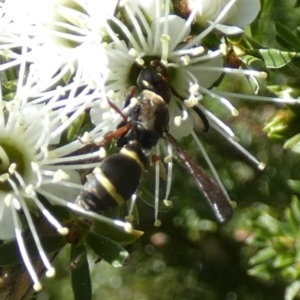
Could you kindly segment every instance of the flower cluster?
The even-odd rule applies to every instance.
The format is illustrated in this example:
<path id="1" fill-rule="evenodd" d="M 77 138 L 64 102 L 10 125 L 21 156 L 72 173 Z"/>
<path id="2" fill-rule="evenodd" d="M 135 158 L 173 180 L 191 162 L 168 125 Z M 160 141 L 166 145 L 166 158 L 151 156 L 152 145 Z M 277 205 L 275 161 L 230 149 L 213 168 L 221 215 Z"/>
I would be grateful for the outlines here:
<path id="1" fill-rule="evenodd" d="M 33 268 L 22 237 L 22 228 L 18 212 L 22 210 L 49 276 L 54 271 L 42 247 L 30 213 L 34 205 L 61 234 L 68 234 L 68 229 L 52 216 L 39 199 L 39 195 L 45 197 L 49 202 L 59 204 L 96 219 L 96 214 L 85 212 L 73 203 L 82 187 L 77 170 L 90 169 L 98 164 L 85 162 L 99 157 L 99 151 L 78 154 L 86 142 L 100 140 L 109 132 L 114 131 L 122 118 L 121 109 L 125 115 L 129 108 L 137 103 L 133 96 L 129 106 L 124 108 L 125 95 L 130 87 L 136 85 L 140 71 L 156 63 L 155 70 L 166 80 L 172 91 L 171 99 L 168 107 L 170 116 L 169 131 L 177 139 L 191 134 L 203 154 L 217 182 L 229 200 L 227 193 L 200 140 L 194 130 L 194 119 L 191 112 L 196 106 L 209 125 L 236 147 L 261 169 L 265 166 L 238 143 L 236 135 L 225 123 L 201 103 L 206 96 L 220 103 L 234 116 L 239 113 L 226 97 L 231 97 L 296 104 L 297 100 L 227 93 L 210 89 L 223 73 L 234 74 L 255 80 L 266 78 L 266 72 L 224 67 L 225 38 L 219 38 L 217 47 L 210 47 L 202 41 L 216 30 L 223 35 L 242 33 L 244 27 L 255 19 L 260 9 L 260 1 L 246 0 L 183 1 L 186 8 L 184 12 L 169 0 L 146 1 L 110 1 L 104 4 L 97 0 L 54 0 L 50 1 L 32 0 L 7 0 L 0 4 L 0 55 L 3 62 L 1 66 L 2 93 L 0 119 L 0 239 L 5 240 L 16 237 L 24 261 L 37 291 L 40 287 L 40 282 Z M 80 138 L 61 144 L 61 135 L 87 110 L 95 127 L 87 132 Z M 155 164 L 156 176 L 155 199 L 155 219 L 158 226 L 159 181 L 160 165 L 158 160 Z M 167 204 L 171 186 L 172 163 L 169 159 L 165 200 Z M 160 154 L 160 146 L 166 146 L 161 140 L 156 148 L 156 156 Z M 169 146 L 168 156 L 172 156 L 172 150 Z M 195 34 L 198 25 L 202 28 Z M 117 223 L 124 227 L 126 223 Z"/>
<path id="2" fill-rule="evenodd" d="M 77 170 L 94 168 L 99 163 L 85 163 L 95 157 L 98 161 L 100 156 L 99 150 L 80 155 L 80 150 L 86 146 L 77 139 L 60 145 L 61 136 L 76 120 L 102 96 L 101 89 L 92 89 L 81 80 L 74 79 L 72 83 L 61 86 L 57 84 L 55 88 L 40 92 L 40 86 L 34 69 L 24 60 L 14 71 L 18 72 L 16 88 L 13 92 L 13 99 L 8 101 L 11 93 L 6 93 L 5 87 L 9 85 L 7 77 L 9 69 L 5 70 L 1 82 L 2 89 L 0 119 L 0 224 L 0 239 L 5 241 L 15 238 L 19 246 L 19 250 L 33 282 L 33 286 L 35 290 L 41 289 L 40 281 L 34 269 L 22 235 L 24 218 L 26 222 L 25 228 L 29 229 L 41 259 L 46 269 L 46 276 L 53 276 L 55 272 L 41 244 L 38 232 L 33 221 L 32 212 L 40 214 L 48 221 L 57 232 L 63 235 L 68 235 L 69 229 L 50 213 L 41 200 L 41 196 L 45 197 L 50 203 L 64 206 L 86 217 L 114 224 L 128 229 L 128 224 L 111 220 L 95 214 L 87 212 L 75 205 L 74 201 L 83 187 Z"/>

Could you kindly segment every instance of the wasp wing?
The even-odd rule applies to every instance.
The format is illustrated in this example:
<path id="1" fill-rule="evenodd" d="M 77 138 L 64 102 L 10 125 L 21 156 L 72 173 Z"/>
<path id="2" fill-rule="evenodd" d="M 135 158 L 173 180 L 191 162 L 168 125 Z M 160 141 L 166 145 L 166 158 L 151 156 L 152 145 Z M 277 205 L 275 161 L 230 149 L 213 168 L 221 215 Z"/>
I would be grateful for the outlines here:
<path id="1" fill-rule="evenodd" d="M 228 221 L 231 217 L 233 212 L 232 207 L 229 200 L 223 192 L 217 183 L 213 180 L 211 176 L 206 173 L 197 163 L 192 156 L 190 156 L 176 140 L 170 133 L 166 133 L 166 137 L 172 146 L 176 156 L 176 158 L 181 164 L 193 177 L 198 187 L 202 192 L 213 211 L 217 219 L 221 223 Z"/>

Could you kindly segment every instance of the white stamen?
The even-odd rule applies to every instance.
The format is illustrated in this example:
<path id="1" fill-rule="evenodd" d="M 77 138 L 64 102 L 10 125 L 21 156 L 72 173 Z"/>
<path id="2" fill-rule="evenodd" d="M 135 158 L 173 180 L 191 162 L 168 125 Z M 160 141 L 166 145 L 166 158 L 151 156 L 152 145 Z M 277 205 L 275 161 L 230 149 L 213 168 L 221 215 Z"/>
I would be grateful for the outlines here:
<path id="1" fill-rule="evenodd" d="M 170 154 L 164 158 L 164 163 L 168 163 L 172 162 L 173 157 L 172 154 Z"/>
<path id="2" fill-rule="evenodd" d="M 174 122 L 175 126 L 179 127 L 181 124 L 182 119 L 181 116 L 178 116 L 174 117 Z"/>
<path id="3" fill-rule="evenodd" d="M 128 54 L 133 57 L 138 57 L 139 55 L 139 53 L 136 49 L 132 48 L 128 51 Z"/>
<path id="4" fill-rule="evenodd" d="M 213 125 L 215 123 L 212 123 L 212 128 L 213 126 L 224 138 L 225 136 L 226 140 L 232 144 L 242 153 L 257 166 L 258 169 L 262 170 L 266 167 L 265 163 L 258 161 L 256 157 L 255 157 L 240 144 L 239 145 L 237 137 L 234 135 L 228 135 L 228 132 L 226 131 L 220 130 L 219 123 L 217 127 Z M 220 128 L 224 129 L 223 127 Z"/>
<path id="5" fill-rule="evenodd" d="M 83 137 L 80 137 L 80 141 L 85 144 L 86 144 L 90 143 L 91 139 L 89 134 L 90 133 L 86 132 L 81 136 Z"/>
<path id="6" fill-rule="evenodd" d="M 102 159 L 106 157 L 107 153 L 104 147 L 100 147 L 99 152 L 99 157 Z"/>
<path id="7" fill-rule="evenodd" d="M 69 233 L 69 229 L 65 227 L 63 227 L 60 223 L 44 206 L 38 199 L 37 197 L 32 197 L 32 198 L 37 206 L 48 221 L 53 226 L 54 226 L 59 233 L 63 235 L 67 235 Z"/>
<path id="8" fill-rule="evenodd" d="M 115 91 L 111 89 L 112 90 L 109 90 L 106 94 L 107 98 L 112 99 L 114 99 L 115 95 Z M 106 101 L 105 103 L 107 103 Z"/>
<path id="9" fill-rule="evenodd" d="M 106 101 L 101 101 L 99 104 L 102 109 L 104 110 L 108 110 L 110 107 L 109 103 Z"/>
<path id="10" fill-rule="evenodd" d="M 3 182 L 7 181 L 10 175 L 7 173 L 3 173 L 5 174 L 0 175 L 0 182 Z"/>
<path id="11" fill-rule="evenodd" d="M 18 217 L 15 210 L 12 205 L 11 208 L 11 212 L 15 230 L 15 233 L 20 252 L 25 265 L 28 272 L 34 284 L 33 283 L 33 288 L 37 291 L 41 290 L 42 286 L 34 269 L 26 249 L 22 235 L 21 230 L 19 226 Z"/>
<path id="12" fill-rule="evenodd" d="M 61 123 L 64 123 L 69 119 L 68 116 L 64 115 L 63 116 L 62 115 L 60 119 Z"/>
<path id="13" fill-rule="evenodd" d="M 29 195 L 30 196 L 36 195 L 35 194 L 34 188 L 32 184 L 31 184 L 29 185 L 25 188 L 25 193 Z"/>
<path id="14" fill-rule="evenodd" d="M 11 177 L 7 178 L 7 180 L 14 192 L 18 197 L 20 194 L 19 188 L 18 187 L 15 182 L 11 179 Z"/>
<path id="15" fill-rule="evenodd" d="M 19 201 L 21 205 L 26 218 L 27 222 L 28 225 L 33 238 L 39 254 L 44 265 L 48 271 L 52 272 L 53 267 L 52 266 L 43 248 L 38 234 L 36 230 L 35 226 L 33 222 L 29 211 L 27 207 L 27 205 L 22 197 L 20 197 Z"/>
<path id="16" fill-rule="evenodd" d="M 126 232 L 131 233 L 133 229 L 132 225 L 130 223 L 126 222 L 125 223 L 121 221 L 116 220 L 115 219 L 114 224 L 121 227 L 122 226 Z"/>
<path id="17" fill-rule="evenodd" d="M 131 217 L 131 221 L 129 222 L 132 222 L 133 218 L 133 217 L 132 213 L 136 202 L 136 198 L 137 198 L 136 194 L 134 194 L 131 196 L 129 209 L 128 213 L 128 217 L 132 216 Z M 129 219 L 126 219 L 126 221 L 129 221 Z"/>
<path id="18" fill-rule="evenodd" d="M 167 34 L 162 34 L 161 37 L 162 47 L 161 62 L 166 65 L 167 65 L 168 61 L 169 47 L 170 36 Z"/>
<path id="19" fill-rule="evenodd" d="M 180 59 L 182 62 L 184 66 L 186 66 L 190 64 L 191 58 L 187 55 L 183 55 L 185 56 L 181 56 Z"/>
<path id="20" fill-rule="evenodd" d="M 21 209 L 21 205 L 18 199 L 14 197 L 12 199 L 12 205 L 16 210 L 20 210 Z"/>
<path id="21" fill-rule="evenodd" d="M 56 273 L 54 268 L 53 267 L 51 268 L 50 269 L 46 271 L 45 275 L 49 278 L 54 277 Z"/>
<path id="22" fill-rule="evenodd" d="M 139 66 L 143 66 L 145 63 L 143 59 L 141 58 L 136 58 L 135 61 Z"/>
<path id="23" fill-rule="evenodd" d="M 16 167 L 16 163 L 12 163 L 9 167 L 8 171 L 9 171 L 10 174 L 14 174 Z"/>
<path id="24" fill-rule="evenodd" d="M 202 46 L 198 46 L 200 47 L 191 48 L 190 51 L 191 49 L 191 53 L 193 56 L 197 56 L 203 54 L 205 52 L 205 48 Z"/>
<path id="25" fill-rule="evenodd" d="M 94 151 L 96 152 L 91 152 L 86 154 L 76 155 L 68 157 L 63 157 L 52 159 L 47 159 L 47 165 L 62 164 L 64 164 L 68 162 L 72 162 L 73 163 L 77 161 L 90 159 L 93 158 L 98 158 L 99 156 L 99 151 Z M 94 140 L 97 141 L 98 143 L 98 140 Z M 53 154 L 54 152 L 50 153 Z M 60 175 L 62 175 L 61 173 Z M 103 139 L 102 140 L 103 142 Z"/>
<path id="26" fill-rule="evenodd" d="M 166 207 L 172 207 L 173 206 L 173 202 L 170 200 L 164 199 L 163 202 Z"/>
<path id="27" fill-rule="evenodd" d="M 156 219 L 154 223 L 155 228 L 156 227 L 160 227 L 162 222 L 160 220 Z"/>
<path id="28" fill-rule="evenodd" d="M 232 105 L 230 101 L 225 98 L 220 96 L 216 93 L 211 91 L 210 90 L 205 88 L 201 86 L 200 85 L 200 90 L 202 90 L 202 92 L 218 100 L 227 108 L 228 108 L 233 116 L 237 116 L 239 113 L 237 109 Z"/>
<path id="29" fill-rule="evenodd" d="M 7 207 L 9 207 L 11 205 L 13 197 L 11 194 L 7 194 L 4 199 L 4 202 Z"/>
<path id="30" fill-rule="evenodd" d="M 184 100 L 184 104 L 188 107 L 190 108 L 198 104 L 198 98 L 194 97 L 190 97 L 189 99 Z"/>
<path id="31" fill-rule="evenodd" d="M 37 187 L 41 185 L 42 181 L 42 176 L 40 172 L 39 165 L 37 163 L 33 162 L 31 162 L 31 167 L 34 173 L 36 174 L 37 178 L 35 185 Z"/>
<path id="32" fill-rule="evenodd" d="M 126 222 L 132 223 L 134 219 L 134 218 L 132 214 L 130 214 L 124 217 L 124 218 Z"/>
<path id="33" fill-rule="evenodd" d="M 104 140 L 104 138 L 103 137 L 99 137 L 99 138 L 94 139 L 94 141 L 93 141 L 96 146 L 101 146 L 103 144 Z"/>
<path id="34" fill-rule="evenodd" d="M 69 175 L 65 172 L 62 170 L 60 169 L 56 171 L 53 177 L 53 182 L 55 182 L 53 183 L 58 182 L 62 180 L 69 180 Z"/>
<path id="35" fill-rule="evenodd" d="M 189 92 L 192 94 L 199 93 L 200 86 L 198 85 L 200 84 L 194 83 L 196 84 L 192 84 L 189 89 Z"/>
<path id="36" fill-rule="evenodd" d="M 60 227 L 62 228 L 57 229 L 58 233 L 62 234 L 60 235 L 65 235 L 69 234 L 69 229 L 65 227 Z"/>
<path id="37" fill-rule="evenodd" d="M 60 205 L 68 208 L 74 211 L 75 212 L 79 213 L 88 218 L 92 220 L 94 219 L 94 220 L 117 226 L 122 228 L 127 232 L 132 232 L 132 226 L 130 223 L 111 219 L 93 212 L 87 211 L 75 204 L 71 202 L 69 202 L 54 195 L 42 189 L 37 189 L 36 191 L 48 199 L 54 201 Z M 68 228 L 64 228 L 61 230 L 67 233 Z M 65 233 L 59 232 L 63 235 Z"/>
<path id="38" fill-rule="evenodd" d="M 268 75 L 267 74 L 266 72 L 260 71 L 243 69 L 229 68 L 224 67 L 220 68 L 221 67 L 206 66 L 208 65 L 203 66 L 203 69 L 200 64 L 197 68 L 197 70 L 201 70 L 201 68 L 204 72 L 207 71 L 211 71 L 222 72 L 230 74 L 247 75 L 261 78 L 266 79 Z M 192 61 L 195 62 L 195 60 Z"/>
<path id="39" fill-rule="evenodd" d="M 300 99 L 281 98 L 277 97 L 268 97 L 255 95 L 239 94 L 235 93 L 223 92 L 216 91 L 216 94 L 227 97 L 233 97 L 243 99 L 258 101 L 262 101 L 278 103 L 298 104 L 300 103 Z"/>
<path id="40" fill-rule="evenodd" d="M 235 140 L 237 140 L 238 139 L 233 132 L 230 127 L 225 124 L 213 114 L 209 111 L 204 108 L 203 106 L 199 105 L 199 106 L 201 109 L 209 119 L 211 122 L 211 126 L 217 130 L 218 131 L 222 130 L 222 131 Z"/>
<path id="41" fill-rule="evenodd" d="M 184 106 L 182 112 L 182 116 L 181 120 L 184 121 L 188 119 L 189 115 L 185 107 Z"/>
<path id="42" fill-rule="evenodd" d="M 167 179 L 166 190 L 165 199 L 168 199 L 169 197 L 170 192 L 171 188 L 172 180 L 172 175 L 173 165 L 172 158 L 173 154 L 171 145 L 168 145 L 168 153 L 169 153 L 167 157 L 165 157 L 164 161 L 167 162 Z"/>
<path id="43" fill-rule="evenodd" d="M 209 167 L 217 183 L 222 190 L 227 199 L 230 200 L 229 196 L 218 174 L 207 153 L 203 146 L 201 142 L 193 130 L 191 133 L 194 139 L 203 155 L 203 156 Z"/>

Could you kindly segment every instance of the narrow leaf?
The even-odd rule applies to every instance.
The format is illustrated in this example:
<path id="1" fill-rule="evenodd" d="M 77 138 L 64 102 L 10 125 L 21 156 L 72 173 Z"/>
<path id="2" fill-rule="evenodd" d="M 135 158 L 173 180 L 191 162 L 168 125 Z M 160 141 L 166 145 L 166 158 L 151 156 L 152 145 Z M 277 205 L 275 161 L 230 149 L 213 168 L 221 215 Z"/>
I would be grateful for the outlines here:
<path id="1" fill-rule="evenodd" d="M 82 244 L 78 244 L 75 246 L 72 245 L 71 250 L 70 262 L 71 270 L 71 279 L 74 296 L 74 300 L 81 300 L 83 299 L 88 300 L 92 299 L 92 291 L 90 273 L 87 257 L 86 247 Z"/>
<path id="2" fill-rule="evenodd" d="M 272 69 L 272 68 L 276 69 L 281 68 L 288 64 L 296 55 L 296 52 L 290 52 L 282 51 L 275 49 L 260 49 L 259 51 L 267 67 Z"/>
<path id="3" fill-rule="evenodd" d="M 96 254 L 106 261 L 111 264 L 115 267 L 119 267 L 124 265 L 125 260 L 127 259 L 129 255 L 127 251 L 119 244 L 105 237 L 100 235 L 93 232 L 88 232 L 85 237 L 86 241 L 90 247 L 94 250 Z"/>

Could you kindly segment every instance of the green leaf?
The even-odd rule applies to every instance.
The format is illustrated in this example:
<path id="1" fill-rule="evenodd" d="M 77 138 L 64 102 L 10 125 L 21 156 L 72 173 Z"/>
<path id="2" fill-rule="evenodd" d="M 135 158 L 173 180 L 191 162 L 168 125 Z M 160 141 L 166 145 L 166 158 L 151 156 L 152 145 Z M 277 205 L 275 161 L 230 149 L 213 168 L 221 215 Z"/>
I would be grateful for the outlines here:
<path id="1" fill-rule="evenodd" d="M 252 265 L 261 264 L 259 263 L 264 263 L 265 261 L 270 259 L 276 257 L 277 253 L 273 248 L 269 247 L 267 248 L 265 248 L 257 252 L 257 254 L 250 258 L 249 262 Z"/>
<path id="2" fill-rule="evenodd" d="M 278 69 L 283 67 L 289 63 L 297 54 L 296 52 L 290 52 L 282 51 L 275 49 L 260 49 L 259 52 L 267 67 L 271 69 L 274 68 L 274 69 Z"/>
<path id="3" fill-rule="evenodd" d="M 275 139 L 285 139 L 289 138 L 298 132 L 299 122 L 299 120 L 296 114 L 290 109 L 280 109 L 269 119 L 267 123 L 263 129 L 266 133 L 267 132 L 269 137 Z"/>
<path id="4" fill-rule="evenodd" d="M 258 224 L 262 227 L 260 228 L 266 229 L 269 233 L 278 234 L 279 230 L 281 225 L 279 221 L 273 217 L 267 214 L 264 214 L 260 216 L 258 220 Z"/>
<path id="5" fill-rule="evenodd" d="M 290 256 L 277 255 L 272 262 L 272 266 L 275 268 L 283 268 L 293 264 L 294 262 L 294 258 Z"/>
<path id="6" fill-rule="evenodd" d="M 0 245 L 0 266 L 8 266 L 20 263 L 23 261 L 21 256 L 19 250 L 18 244 L 16 240 L 13 240 Z M 64 236 L 60 235 L 56 235 L 52 234 L 54 235 L 49 235 L 39 236 L 43 248 L 46 253 L 52 253 L 58 251 L 66 245 L 66 240 Z M 32 238 L 25 238 L 24 240 L 25 246 L 31 258 L 35 258 L 40 257 L 34 241 Z"/>
<path id="7" fill-rule="evenodd" d="M 271 278 L 271 277 L 266 265 L 262 264 L 263 265 L 258 265 L 248 270 L 248 274 L 252 276 L 258 277 L 264 280 L 270 280 Z"/>
<path id="8" fill-rule="evenodd" d="M 256 56 L 249 54 L 244 55 L 240 56 L 240 58 L 245 65 L 251 67 L 252 69 L 259 70 L 265 70 L 266 68 L 264 61 L 260 58 L 256 57 L 258 56 L 258 52 L 256 51 L 253 53 L 257 53 L 257 56 Z"/>
<path id="9" fill-rule="evenodd" d="M 93 232 L 88 232 L 85 236 L 86 241 L 89 246 L 94 250 L 97 255 L 115 267 L 119 267 L 124 265 L 124 263 L 128 257 L 129 255 L 127 251 L 119 244 L 103 236 L 97 234 Z"/>
<path id="10" fill-rule="evenodd" d="M 117 227 L 107 223 L 97 221 L 95 222 L 94 222 L 92 230 L 97 234 L 100 234 L 118 243 L 123 244 L 128 244 L 132 243 L 142 236 L 143 235 L 143 231 L 134 230 L 134 229 L 129 232 L 128 232 L 123 229 L 119 227 Z"/>
<path id="11" fill-rule="evenodd" d="M 286 280 L 293 281 L 298 278 L 299 278 L 299 272 L 297 267 L 294 266 L 296 265 L 293 265 L 289 267 L 283 269 L 281 273 L 282 275 Z M 294 262 L 296 261 L 295 259 Z"/>
<path id="12" fill-rule="evenodd" d="M 291 207 L 291 211 L 293 215 L 293 216 L 295 219 L 300 225 L 300 205 L 298 197 L 294 196 L 292 198 Z M 300 191 L 299 192 L 300 194 Z"/>
<path id="13" fill-rule="evenodd" d="M 66 131 L 64 133 L 61 138 L 61 143 L 67 143 L 72 141 L 77 138 L 82 125 L 85 119 L 85 114 L 84 112 L 68 126 Z"/>
<path id="14" fill-rule="evenodd" d="M 297 35 L 293 33 L 293 31 L 288 27 L 281 23 L 277 22 L 276 21 L 275 26 L 276 34 L 279 42 L 286 48 L 289 49 L 297 49 L 298 52 L 300 49 L 300 41 Z"/>
<path id="15" fill-rule="evenodd" d="M 299 281 L 295 281 L 287 287 L 285 293 L 285 298 L 283 299 L 287 300 L 290 300 L 295 299 L 295 298 L 298 294 L 300 290 L 300 281 L 298 280 Z"/>
<path id="16" fill-rule="evenodd" d="M 72 245 L 71 250 L 70 260 L 71 272 L 71 279 L 74 296 L 74 300 L 81 300 L 83 299 L 88 300 L 92 299 L 92 291 L 90 273 L 87 257 L 86 247 L 80 243 L 76 245 L 76 246 Z"/>
<path id="17" fill-rule="evenodd" d="M 298 134 L 294 136 L 290 139 L 284 144 L 284 149 L 289 149 L 297 153 L 300 153 L 300 134 Z"/>
<path id="18" fill-rule="evenodd" d="M 70 268 L 71 270 L 80 268 L 84 263 L 86 259 L 87 251 L 85 245 L 81 242 L 80 242 L 75 245 L 71 244 L 71 248 L 70 263 Z"/>
<path id="19" fill-rule="evenodd" d="M 287 235 L 297 235 L 297 234 L 299 230 L 299 224 L 296 219 L 295 219 L 293 214 L 291 208 L 287 207 L 285 210 L 285 217 L 289 224 L 287 232 L 284 233 Z"/>
<path id="20" fill-rule="evenodd" d="M 287 182 L 289 186 L 293 191 L 294 192 L 298 194 L 300 194 L 300 181 L 298 180 L 290 180 L 292 179 L 288 180 Z"/>

